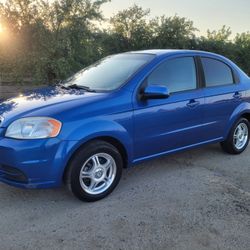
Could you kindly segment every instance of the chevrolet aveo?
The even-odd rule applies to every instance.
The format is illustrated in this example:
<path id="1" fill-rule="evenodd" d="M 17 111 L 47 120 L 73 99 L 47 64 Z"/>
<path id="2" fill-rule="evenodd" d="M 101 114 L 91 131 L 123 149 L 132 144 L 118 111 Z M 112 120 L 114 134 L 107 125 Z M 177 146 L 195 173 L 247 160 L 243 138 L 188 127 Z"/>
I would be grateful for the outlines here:
<path id="1" fill-rule="evenodd" d="M 89 201 L 95 201 L 108 195 L 117 186 L 122 174 L 122 169 L 151 158 L 211 143 L 220 142 L 223 150 L 231 154 L 238 154 L 244 151 L 249 141 L 250 99 L 250 78 L 231 61 L 219 55 L 200 51 L 170 50 L 150 50 L 144 51 L 132 52 L 109 56 L 84 69 L 57 85 L 36 90 L 2 102 L 0 106 L 0 181 L 17 187 L 32 188 L 45 188 L 56 187 L 64 182 L 78 199 Z"/>

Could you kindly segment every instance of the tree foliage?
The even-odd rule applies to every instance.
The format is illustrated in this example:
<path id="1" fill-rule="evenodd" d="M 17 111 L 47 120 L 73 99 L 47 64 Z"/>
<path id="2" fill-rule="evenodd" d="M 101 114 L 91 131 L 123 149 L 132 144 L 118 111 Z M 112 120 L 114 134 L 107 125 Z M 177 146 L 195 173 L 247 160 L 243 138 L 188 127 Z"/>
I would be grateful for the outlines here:
<path id="1" fill-rule="evenodd" d="M 58 0 L 51 2 L 40 0 L 9 0 L 4 4 L 0 4 L 0 19 L 7 28 L 11 40 L 11 44 L 6 42 L 0 44 L 1 66 L 5 65 L 9 65 L 9 71 L 14 71 L 15 75 L 21 79 L 25 77 L 32 77 L 36 80 L 50 82 L 58 78 L 63 78 L 76 71 L 100 57 L 94 45 L 95 43 L 94 34 L 96 31 L 93 21 L 104 20 L 100 10 L 101 5 L 108 1 L 104 0 L 93 1 L 87 0 Z"/>
<path id="2" fill-rule="evenodd" d="M 111 29 L 111 33 L 116 36 L 121 38 L 120 39 L 124 43 L 120 46 L 123 46 L 122 50 L 129 50 L 144 49 L 150 47 L 152 40 L 152 28 L 151 24 L 147 19 L 150 12 L 150 9 L 144 10 L 139 6 L 135 5 L 125 10 L 120 11 L 114 16 L 110 19 Z"/>
<path id="3" fill-rule="evenodd" d="M 245 70 L 248 75 L 250 75 L 250 32 L 246 32 L 248 33 L 237 34 L 237 35 L 234 41 L 235 49 L 235 54 L 234 52 L 235 59 L 241 68 Z"/>
<path id="4" fill-rule="evenodd" d="M 232 59 L 242 67 L 250 75 L 250 32 L 238 34 L 235 38 L 231 39 L 231 29 L 225 26 L 216 32 L 208 30 L 206 36 L 197 36 L 197 31 L 192 21 L 176 15 L 172 17 L 163 16 L 151 18 L 149 10 L 136 5 L 124 10 L 120 11 L 107 21 L 102 14 L 101 6 L 110 0 L 57 0 L 53 1 L 41 0 L 8 0 L 0 5 L 0 22 L 7 31 L 0 33 L 0 73 L 6 73 L 11 74 L 13 80 L 20 81 L 27 79 L 38 83 L 49 82 L 64 78 L 104 56 L 125 51 L 155 48 L 169 48 L 198 49 L 220 53 Z"/>

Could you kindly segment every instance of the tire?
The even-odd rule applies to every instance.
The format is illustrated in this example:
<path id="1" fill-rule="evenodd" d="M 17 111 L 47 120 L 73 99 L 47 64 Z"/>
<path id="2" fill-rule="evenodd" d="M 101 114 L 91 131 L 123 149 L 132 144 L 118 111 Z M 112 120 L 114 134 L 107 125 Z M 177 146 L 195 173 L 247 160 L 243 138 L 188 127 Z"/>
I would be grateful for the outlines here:
<path id="1" fill-rule="evenodd" d="M 224 151 L 230 154 L 239 154 L 243 152 L 246 148 L 248 146 L 249 140 L 249 133 L 250 127 L 249 122 L 248 120 L 244 118 L 240 118 L 234 125 L 231 129 L 227 138 L 224 142 L 221 143 L 221 146 Z"/>
<path id="2" fill-rule="evenodd" d="M 68 187 L 77 198 L 83 201 L 92 202 L 99 200 L 105 197 L 111 193 L 118 184 L 120 180 L 122 174 L 123 164 L 123 160 L 120 153 L 118 151 L 113 145 L 101 140 L 96 140 L 87 144 L 78 150 L 69 164 L 67 169 L 66 176 L 66 183 Z"/>

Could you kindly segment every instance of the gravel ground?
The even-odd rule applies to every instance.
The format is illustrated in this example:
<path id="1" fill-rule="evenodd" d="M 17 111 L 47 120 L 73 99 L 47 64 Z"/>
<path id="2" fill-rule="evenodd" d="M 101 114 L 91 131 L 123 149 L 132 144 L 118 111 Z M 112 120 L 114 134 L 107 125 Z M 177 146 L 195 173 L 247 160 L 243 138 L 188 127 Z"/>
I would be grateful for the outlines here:
<path id="1" fill-rule="evenodd" d="M 0 184 L 0 249 L 116 249 L 186 249 L 190 250 L 215 249 L 250 249 L 250 146 L 241 156 L 233 156 L 223 153 L 218 145 L 211 145 L 206 147 L 153 160 L 124 171 L 123 178 L 115 191 L 107 198 L 95 203 L 83 203 L 77 200 L 63 188 L 52 190 L 21 190 Z"/>

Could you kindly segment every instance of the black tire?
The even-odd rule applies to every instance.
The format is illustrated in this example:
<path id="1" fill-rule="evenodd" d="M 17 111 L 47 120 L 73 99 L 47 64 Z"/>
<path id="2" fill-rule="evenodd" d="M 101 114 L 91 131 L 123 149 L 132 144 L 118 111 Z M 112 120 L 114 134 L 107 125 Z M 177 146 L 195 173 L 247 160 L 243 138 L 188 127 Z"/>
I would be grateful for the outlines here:
<path id="1" fill-rule="evenodd" d="M 224 151 L 230 154 L 239 154 L 243 152 L 246 148 L 248 146 L 249 140 L 249 133 L 250 127 L 249 122 L 248 120 L 244 118 L 240 118 L 234 125 L 231 129 L 227 138 L 224 142 L 221 143 L 221 146 Z M 242 148 L 237 148 L 235 144 L 234 134 L 235 134 L 237 127 L 241 124 L 245 124 L 248 132 L 247 134 L 247 138 L 245 143 L 243 144 Z"/>
<path id="2" fill-rule="evenodd" d="M 104 141 L 99 140 L 95 140 L 87 144 L 78 150 L 71 160 L 67 168 L 65 179 L 66 183 L 68 187 L 77 198 L 83 201 L 93 202 L 101 199 L 105 197 L 111 193 L 118 184 L 120 180 L 122 174 L 123 164 L 123 160 L 118 150 L 111 144 Z M 96 194 L 91 194 L 85 191 L 80 181 L 80 172 L 84 170 L 82 170 L 83 166 L 90 158 L 97 154 L 102 154 L 109 155 L 114 161 L 116 163 L 111 165 L 116 166 L 116 170 L 112 182 L 110 180 L 109 184 L 110 186 L 104 191 L 100 193 Z M 92 160 L 93 164 L 92 169 L 94 164 L 94 163 Z"/>

